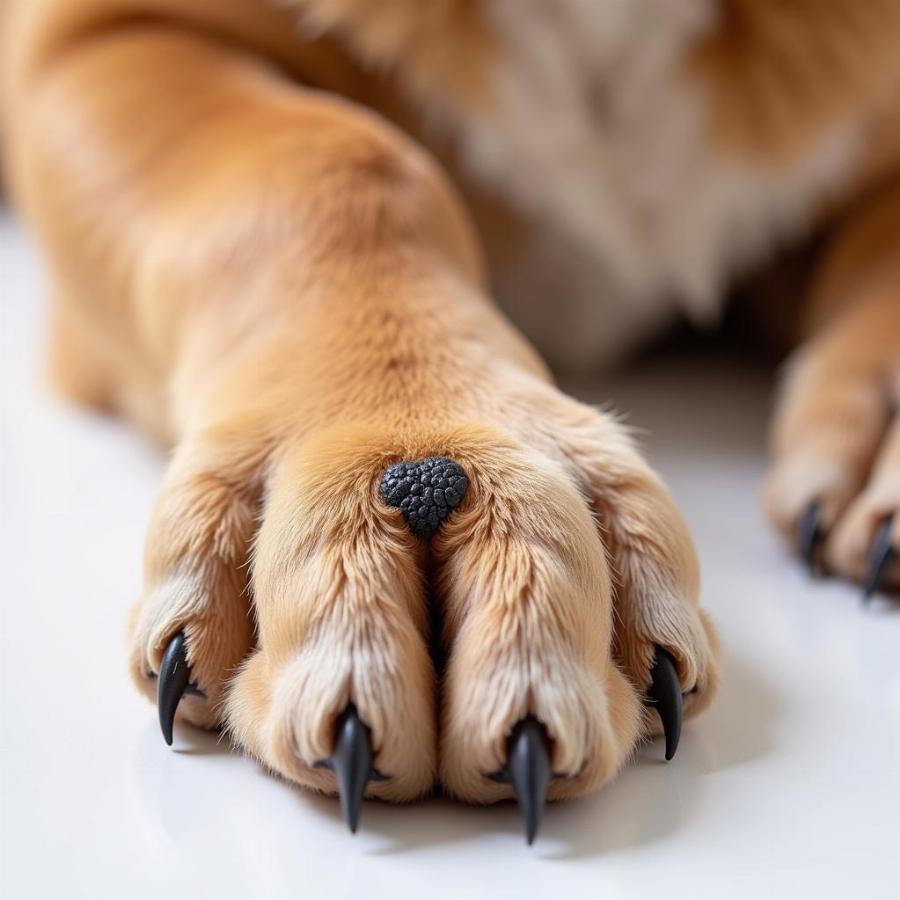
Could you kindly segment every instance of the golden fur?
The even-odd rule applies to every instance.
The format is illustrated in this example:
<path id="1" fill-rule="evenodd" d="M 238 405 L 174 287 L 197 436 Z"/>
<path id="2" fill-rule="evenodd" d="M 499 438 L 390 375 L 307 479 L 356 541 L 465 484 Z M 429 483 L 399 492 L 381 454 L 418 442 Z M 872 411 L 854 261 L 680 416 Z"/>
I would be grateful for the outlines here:
<path id="1" fill-rule="evenodd" d="M 552 344 L 548 315 L 563 322 L 566 362 L 619 354 L 682 306 L 705 316 L 728 278 L 783 241 L 819 225 L 836 233 L 811 288 L 804 320 L 814 332 L 791 369 L 776 421 L 768 510 L 788 537 L 808 502 L 823 499 L 829 566 L 858 579 L 873 530 L 900 502 L 900 428 L 893 416 L 900 387 L 900 192 L 890 187 L 897 165 L 900 3 L 845 0 L 694 0 L 672 19 L 653 15 L 655 0 L 604 6 L 603 27 L 589 28 L 600 7 L 569 0 L 546 5 L 483 0 L 299 0 L 291 7 L 247 0 L 16 0 L 3 26 L 3 112 L 10 190 L 46 250 L 55 292 L 51 359 L 58 386 L 84 403 L 123 414 L 176 449 L 147 534 L 145 588 L 130 627 L 133 678 L 149 697 L 167 639 L 184 627 L 194 673 L 209 698 L 185 697 L 178 714 L 204 727 L 223 722 L 241 747 L 284 776 L 316 789 L 333 791 L 333 776 L 313 764 L 330 752 L 335 717 L 351 699 L 372 729 L 378 768 L 392 777 L 369 785 L 370 794 L 405 801 L 441 784 L 466 801 L 489 802 L 511 793 L 484 776 L 499 767 L 510 726 L 528 712 L 545 722 L 553 739 L 554 796 L 571 796 L 608 782 L 654 723 L 640 705 L 656 643 L 673 652 L 692 716 L 712 701 L 719 675 L 716 637 L 698 605 L 698 567 L 689 536 L 667 493 L 615 419 L 561 395 L 535 352 L 489 301 L 488 273 L 508 309 Z M 376 491 L 388 463 L 438 454 L 458 460 L 472 480 L 465 500 L 428 547 L 415 539 Z M 439 606 L 448 661 L 439 683 L 429 651 L 429 602 Z M 552 302 L 528 306 L 528 288 L 549 286 Z M 529 269 L 550 245 L 556 268 Z M 658 172 L 668 151 L 682 168 Z"/>

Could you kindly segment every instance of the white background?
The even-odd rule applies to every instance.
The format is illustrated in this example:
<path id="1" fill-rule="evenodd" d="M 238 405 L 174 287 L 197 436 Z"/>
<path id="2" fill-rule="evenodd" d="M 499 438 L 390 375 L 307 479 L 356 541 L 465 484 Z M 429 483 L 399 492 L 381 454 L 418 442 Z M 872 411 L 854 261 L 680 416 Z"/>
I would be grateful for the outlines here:
<path id="1" fill-rule="evenodd" d="M 897 897 L 900 881 L 900 607 L 881 601 L 865 611 L 851 586 L 809 580 L 765 528 L 758 505 L 770 376 L 756 368 L 696 358 L 658 364 L 580 394 L 591 400 L 612 400 L 644 429 L 650 457 L 667 478 L 693 529 L 704 565 L 704 601 L 718 622 L 727 661 L 723 688 L 715 709 L 687 728 L 676 760 L 663 765 L 660 743 L 645 748 L 618 780 L 594 797 L 549 807 L 536 846 L 526 848 L 514 806 L 472 810 L 440 799 L 404 808 L 366 803 L 359 835 L 348 835 L 335 804 L 274 780 L 208 735 L 181 727 L 170 750 L 159 735 L 154 708 L 136 694 L 127 677 L 124 626 L 126 610 L 139 591 L 142 536 L 165 459 L 124 426 L 68 407 L 42 386 L 40 363 L 45 301 L 35 252 L 15 228 L 0 218 L 0 288 L 2 292 L 2 462 L 0 466 L 2 644 L 0 896 L 7 900 L 36 897 L 394 898 L 530 897 L 550 898 Z"/>

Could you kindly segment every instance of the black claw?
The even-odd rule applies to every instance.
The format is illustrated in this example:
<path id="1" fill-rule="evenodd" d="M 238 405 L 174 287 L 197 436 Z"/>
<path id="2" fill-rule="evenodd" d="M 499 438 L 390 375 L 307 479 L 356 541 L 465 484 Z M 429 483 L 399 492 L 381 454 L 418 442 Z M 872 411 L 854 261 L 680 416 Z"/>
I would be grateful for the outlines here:
<path id="1" fill-rule="evenodd" d="M 355 707 L 351 704 L 345 710 L 338 721 L 336 741 L 332 755 L 320 763 L 334 771 L 337 782 L 342 812 L 352 834 L 356 834 L 365 787 L 370 780 L 382 780 L 386 777 L 373 768 L 370 729 L 359 717 Z"/>
<path id="2" fill-rule="evenodd" d="M 819 501 L 814 501 L 807 507 L 798 524 L 798 540 L 801 557 L 805 562 L 810 573 L 816 575 L 818 566 L 818 552 L 823 536 L 820 518 L 821 509 Z"/>
<path id="3" fill-rule="evenodd" d="M 875 536 L 869 558 L 869 563 L 864 584 L 863 601 L 868 603 L 879 588 L 881 580 L 889 564 L 895 555 L 892 544 L 892 533 L 895 516 L 891 515 L 880 526 Z"/>
<path id="4" fill-rule="evenodd" d="M 527 843 L 532 844 L 539 828 L 545 804 L 547 791 L 552 775 L 550 760 L 550 742 L 545 728 L 535 717 L 529 716 L 516 723 L 508 744 L 508 757 L 506 767 L 496 776 L 497 780 L 507 780 L 512 783 L 523 818 Z"/>
<path id="5" fill-rule="evenodd" d="M 173 725 L 176 711 L 181 698 L 190 688 L 191 671 L 187 659 L 187 645 L 184 632 L 179 632 L 171 640 L 163 656 L 158 677 L 157 693 L 159 720 L 164 739 L 169 746 L 173 743 Z M 193 692 L 200 693 L 195 687 Z"/>
<path id="6" fill-rule="evenodd" d="M 648 692 L 647 703 L 656 707 L 662 723 L 666 741 L 665 758 L 668 762 L 673 758 L 677 750 L 680 738 L 683 714 L 683 697 L 675 663 L 673 657 L 661 647 L 657 647 L 654 664 L 651 673 L 651 682 Z"/>

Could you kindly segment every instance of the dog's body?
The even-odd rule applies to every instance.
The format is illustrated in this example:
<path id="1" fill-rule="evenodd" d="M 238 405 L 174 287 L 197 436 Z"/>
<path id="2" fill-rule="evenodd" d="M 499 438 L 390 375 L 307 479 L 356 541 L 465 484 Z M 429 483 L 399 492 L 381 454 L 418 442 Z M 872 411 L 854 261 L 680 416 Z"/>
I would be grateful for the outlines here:
<path id="1" fill-rule="evenodd" d="M 351 700 L 371 727 L 379 768 L 392 776 L 369 789 L 392 800 L 416 796 L 439 778 L 451 792 L 481 802 L 508 795 L 510 788 L 484 777 L 502 763 L 505 734 L 526 713 L 543 720 L 553 740 L 554 794 L 569 796 L 606 782 L 652 722 L 639 709 L 656 644 L 672 652 L 691 714 L 710 702 L 717 677 L 713 635 L 697 604 L 696 562 L 680 517 L 617 423 L 558 394 L 536 355 L 487 301 L 485 262 L 501 304 L 557 365 L 593 365 L 622 355 L 682 310 L 697 319 L 714 319 L 729 281 L 792 240 L 820 232 L 825 249 L 802 299 L 778 315 L 814 335 L 794 369 L 776 421 L 769 508 L 776 525 L 792 536 L 805 509 L 816 502 L 826 565 L 851 578 L 863 576 L 874 532 L 900 505 L 900 426 L 892 416 L 900 389 L 900 2 L 846 0 L 613 0 L 440 0 L 295 0 L 16 0 L 3 28 L 6 149 L 14 195 L 46 246 L 55 284 L 54 367 L 60 385 L 83 401 L 122 412 L 178 448 L 147 539 L 146 594 L 135 613 L 134 677 L 150 693 L 166 640 L 184 628 L 195 673 L 208 698 L 186 697 L 181 713 L 201 725 L 225 721 L 241 745 L 290 778 L 326 790 L 334 781 L 313 763 L 329 754 L 336 714 Z M 438 455 L 461 462 L 472 484 L 426 551 L 374 488 L 388 463 Z M 423 577 L 431 572 L 449 651 L 437 740 Z"/>

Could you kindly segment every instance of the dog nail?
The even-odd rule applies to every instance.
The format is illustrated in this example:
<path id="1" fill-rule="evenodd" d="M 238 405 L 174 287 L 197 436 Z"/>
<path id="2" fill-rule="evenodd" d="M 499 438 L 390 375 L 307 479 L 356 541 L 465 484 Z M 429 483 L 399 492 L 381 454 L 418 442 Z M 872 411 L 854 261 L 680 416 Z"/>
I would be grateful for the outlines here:
<path id="1" fill-rule="evenodd" d="M 863 600 L 867 604 L 879 589 L 881 580 L 888 566 L 895 554 L 892 545 L 892 532 L 894 516 L 890 515 L 880 526 L 875 536 L 870 553 L 868 567 L 864 583 Z"/>
<path id="2" fill-rule="evenodd" d="M 818 551 L 823 535 L 820 519 L 821 508 L 819 501 L 813 501 L 806 509 L 800 519 L 798 526 L 798 539 L 801 557 L 805 562 L 811 575 L 815 575 L 818 571 Z"/>
<path id="3" fill-rule="evenodd" d="M 176 710 L 183 695 L 191 688 L 190 680 L 191 672 L 187 660 L 187 646 L 184 632 L 179 632 L 169 643 L 163 656 L 158 677 L 157 694 L 159 721 L 163 736 L 167 744 L 171 746 L 173 739 L 173 726 Z M 203 694 L 195 686 L 191 693 Z"/>
<path id="4" fill-rule="evenodd" d="M 334 749 L 331 756 L 319 763 L 331 769 L 336 777 L 342 812 L 351 833 L 356 833 L 365 789 L 369 780 L 383 780 L 387 777 L 372 767 L 371 735 L 368 726 L 360 719 L 354 706 L 350 704 L 339 718 Z"/>
<path id="5" fill-rule="evenodd" d="M 648 691 L 647 702 L 656 708 L 663 726 L 666 744 L 665 757 L 668 762 L 673 758 L 677 750 L 680 738 L 683 714 L 683 701 L 680 684 L 674 660 L 670 654 L 661 647 L 657 647 L 654 664 L 651 673 L 651 683 Z"/>
<path id="6" fill-rule="evenodd" d="M 508 757 L 506 766 L 494 776 L 494 780 L 511 782 L 522 814 L 527 843 L 532 844 L 539 828 L 545 804 L 548 786 L 552 776 L 550 761 L 550 743 L 545 727 L 531 715 L 517 722 L 508 744 Z"/>

